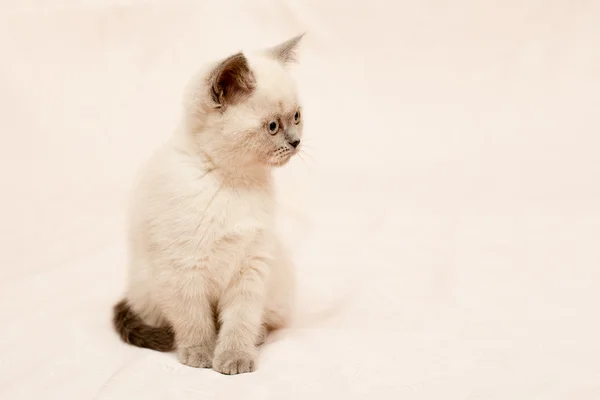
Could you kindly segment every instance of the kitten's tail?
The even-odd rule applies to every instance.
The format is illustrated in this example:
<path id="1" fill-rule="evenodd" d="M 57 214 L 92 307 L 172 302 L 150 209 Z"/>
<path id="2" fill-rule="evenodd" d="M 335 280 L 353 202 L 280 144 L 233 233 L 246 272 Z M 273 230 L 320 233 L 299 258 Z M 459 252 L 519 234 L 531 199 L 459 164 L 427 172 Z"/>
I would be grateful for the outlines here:
<path id="1" fill-rule="evenodd" d="M 147 348 L 163 352 L 173 351 L 175 348 L 175 343 L 174 332 L 170 326 L 155 327 L 145 324 L 142 320 L 131 308 L 125 299 L 123 299 L 113 307 L 113 326 L 124 342 L 140 347 Z"/>

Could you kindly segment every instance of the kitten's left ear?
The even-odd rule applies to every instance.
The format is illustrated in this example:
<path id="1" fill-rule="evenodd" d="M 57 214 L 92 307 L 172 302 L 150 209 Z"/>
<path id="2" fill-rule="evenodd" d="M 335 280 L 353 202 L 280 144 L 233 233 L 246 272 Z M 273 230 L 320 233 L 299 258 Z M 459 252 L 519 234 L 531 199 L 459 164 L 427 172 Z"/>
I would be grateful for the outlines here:
<path id="1" fill-rule="evenodd" d="M 268 49 L 267 48 L 267 53 L 277 60 L 285 64 L 296 61 L 296 50 L 299 44 L 305 33 L 301 34 Z"/>
<path id="2" fill-rule="evenodd" d="M 211 90 L 211 96 L 217 108 L 224 108 L 228 105 L 237 103 L 250 95 L 255 88 L 256 83 L 254 75 L 250 69 L 248 62 L 244 54 L 240 52 L 229 57 L 218 64 L 209 75 L 209 83 Z"/>

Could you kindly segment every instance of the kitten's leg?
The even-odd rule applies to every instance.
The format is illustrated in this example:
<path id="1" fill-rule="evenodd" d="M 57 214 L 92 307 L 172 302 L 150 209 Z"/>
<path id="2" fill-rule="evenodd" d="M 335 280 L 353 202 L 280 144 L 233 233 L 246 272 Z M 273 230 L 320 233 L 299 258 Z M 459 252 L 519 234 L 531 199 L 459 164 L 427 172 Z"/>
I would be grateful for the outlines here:
<path id="1" fill-rule="evenodd" d="M 267 333 L 274 330 L 280 329 L 289 324 L 292 317 L 296 296 L 296 284 L 293 264 L 285 248 L 278 240 L 274 240 L 275 245 L 275 257 L 271 268 L 267 285 L 267 295 L 263 320 L 265 327 Z"/>
<path id="2" fill-rule="evenodd" d="M 216 338 L 215 318 L 211 301 L 214 297 L 210 290 L 206 280 L 198 271 L 186 271 L 168 279 L 164 279 L 161 286 L 160 297 L 161 307 L 174 329 L 178 355 L 180 362 L 191 367 L 204 368 L 211 368 Z"/>
<path id="3" fill-rule="evenodd" d="M 244 265 L 239 273 L 232 281 L 221 298 L 219 306 L 221 324 L 218 341 L 213 362 L 213 367 L 216 371 L 226 374 L 235 374 L 255 371 L 257 352 L 256 344 L 261 333 L 264 302 L 266 291 L 265 287 L 268 273 L 268 265 L 262 258 L 252 258 Z"/>
<path id="4" fill-rule="evenodd" d="M 258 337 L 256 341 L 256 346 L 262 346 L 266 341 L 269 331 L 268 332 L 268 327 L 263 323 L 260 328 Z"/>

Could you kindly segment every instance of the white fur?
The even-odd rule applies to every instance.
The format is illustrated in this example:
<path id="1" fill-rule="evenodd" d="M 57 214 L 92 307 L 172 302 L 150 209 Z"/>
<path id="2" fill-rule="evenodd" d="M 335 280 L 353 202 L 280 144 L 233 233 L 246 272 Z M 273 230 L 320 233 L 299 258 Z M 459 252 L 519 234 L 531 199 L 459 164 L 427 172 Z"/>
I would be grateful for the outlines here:
<path id="1" fill-rule="evenodd" d="M 295 288 L 291 263 L 274 230 L 275 203 L 271 177 L 271 167 L 285 164 L 296 151 L 288 143 L 291 138 L 301 138 L 302 124 L 293 122 L 293 115 L 298 106 L 295 86 L 283 62 L 265 52 L 246 56 L 256 81 L 256 88 L 249 98 L 222 111 L 212 105 L 207 84 L 208 69 L 200 73 L 192 82 L 186 94 L 183 123 L 176 133 L 149 161 L 143 169 L 133 200 L 130 223 L 130 267 L 126 298 L 133 309 L 147 323 L 156 325 L 168 322 L 174 329 L 180 362 L 196 367 L 210 367 L 227 374 L 254 371 L 258 344 L 264 336 L 264 327 L 279 328 L 288 322 L 292 311 Z M 287 129 L 273 136 L 265 129 L 263 120 L 279 114 Z M 214 319 L 214 310 L 220 322 L 218 337 Z"/>

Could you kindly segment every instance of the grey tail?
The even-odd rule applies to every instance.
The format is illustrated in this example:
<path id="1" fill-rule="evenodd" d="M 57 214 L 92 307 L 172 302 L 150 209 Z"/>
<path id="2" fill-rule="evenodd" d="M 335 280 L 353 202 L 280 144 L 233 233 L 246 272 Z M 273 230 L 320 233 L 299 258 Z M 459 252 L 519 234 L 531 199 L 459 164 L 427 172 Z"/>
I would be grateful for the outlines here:
<path id="1" fill-rule="evenodd" d="M 175 340 L 174 333 L 171 326 L 154 327 L 146 324 L 141 319 L 131 308 L 125 299 L 123 299 L 113 307 L 113 325 L 122 340 L 127 343 L 136 346 L 164 352 L 174 351 L 175 347 Z"/>

